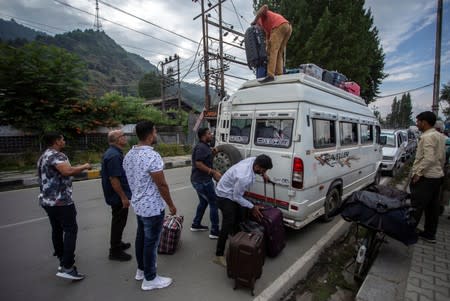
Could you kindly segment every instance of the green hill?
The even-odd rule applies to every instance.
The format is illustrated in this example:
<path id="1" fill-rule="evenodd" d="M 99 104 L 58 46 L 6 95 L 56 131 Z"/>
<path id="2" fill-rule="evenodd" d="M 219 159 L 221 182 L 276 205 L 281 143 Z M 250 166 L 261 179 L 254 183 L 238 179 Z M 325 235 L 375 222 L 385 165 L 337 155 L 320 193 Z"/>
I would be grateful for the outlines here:
<path id="1" fill-rule="evenodd" d="M 32 29 L 17 23 L 14 19 L 7 21 L 0 18 L 0 40 L 5 41 L 12 41 L 18 39 L 29 41 L 33 41 L 38 35 L 46 36 L 45 32 L 36 31 Z"/>
<path id="2" fill-rule="evenodd" d="M 14 40 L 20 39 L 26 42 L 35 40 L 39 42 L 63 48 L 78 55 L 86 64 L 88 72 L 87 83 L 88 93 L 93 96 L 101 96 L 108 92 L 115 90 L 120 92 L 125 95 L 138 96 L 137 86 L 140 79 L 148 72 L 158 72 L 158 68 L 142 57 L 133 53 L 129 53 L 103 32 L 88 30 L 83 31 L 79 30 L 56 35 L 53 37 L 29 28 L 15 22 L 14 20 L 8 21 L 0 19 L 0 40 L 5 41 L 14 42 Z M 183 82 L 181 86 L 183 100 L 190 104 L 199 111 L 204 107 L 204 87 Z M 212 104 L 217 102 L 214 91 L 211 91 Z"/>

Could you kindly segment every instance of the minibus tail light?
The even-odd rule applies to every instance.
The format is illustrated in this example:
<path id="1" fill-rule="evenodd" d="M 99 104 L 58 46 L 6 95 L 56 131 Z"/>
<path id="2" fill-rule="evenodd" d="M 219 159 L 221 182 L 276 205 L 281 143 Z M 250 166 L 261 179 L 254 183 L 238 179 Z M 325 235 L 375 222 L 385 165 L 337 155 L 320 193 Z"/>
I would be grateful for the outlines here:
<path id="1" fill-rule="evenodd" d="M 304 169 L 304 165 L 302 159 L 296 157 L 295 159 L 294 157 L 292 176 L 292 186 L 293 188 L 302 189 L 303 187 Z"/>

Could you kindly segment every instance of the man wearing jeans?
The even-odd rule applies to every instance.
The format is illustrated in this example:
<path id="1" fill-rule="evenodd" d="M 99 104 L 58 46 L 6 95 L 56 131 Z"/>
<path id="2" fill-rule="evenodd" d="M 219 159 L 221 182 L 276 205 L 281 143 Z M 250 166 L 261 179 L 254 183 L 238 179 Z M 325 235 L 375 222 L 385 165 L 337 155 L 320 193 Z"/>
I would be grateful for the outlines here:
<path id="1" fill-rule="evenodd" d="M 216 188 L 216 192 L 218 197 L 217 203 L 222 213 L 222 227 L 217 244 L 216 251 L 216 257 L 213 262 L 226 267 L 226 261 L 224 257 L 225 246 L 229 235 L 235 234 L 238 230 L 239 224 L 243 219 L 242 208 L 248 208 L 253 216 L 259 221 L 262 217 L 259 206 L 255 205 L 243 197 L 246 190 L 254 183 L 256 174 L 261 175 L 267 183 L 268 179 L 266 171 L 273 167 L 271 158 L 263 154 L 256 157 L 250 157 L 239 162 L 228 169 L 221 178 Z"/>
<path id="2" fill-rule="evenodd" d="M 157 141 L 157 132 L 152 121 L 143 121 L 136 124 L 135 132 L 139 140 L 138 145 L 133 146 L 124 159 L 123 165 L 132 194 L 131 203 L 137 216 L 136 251 L 136 256 L 138 267 L 135 278 L 137 280 L 143 280 L 141 287 L 144 290 L 150 290 L 167 287 L 172 283 L 172 279 L 170 278 L 157 275 L 157 251 L 163 224 L 164 217 L 165 203 L 169 208 L 170 214 L 175 215 L 177 210 L 172 200 L 163 170 L 164 164 L 162 158 L 152 147 Z"/>
<path id="3" fill-rule="evenodd" d="M 209 145 L 212 139 L 212 134 L 208 128 L 202 128 L 198 130 L 198 136 L 200 141 L 194 148 L 192 154 L 192 163 L 191 182 L 199 197 L 199 203 L 190 230 L 194 232 L 199 231 L 207 231 L 208 227 L 201 224 L 204 213 L 209 203 L 209 205 L 211 228 L 209 238 L 213 239 L 217 239 L 219 235 L 219 219 L 218 210 L 216 202 L 215 187 L 212 178 L 219 180 L 221 176 L 220 172 L 217 171 L 212 168 L 213 154 Z"/>
<path id="4" fill-rule="evenodd" d="M 75 253 L 78 226 L 77 226 L 75 205 L 72 199 L 72 176 L 80 173 L 85 170 L 91 169 L 91 165 L 88 163 L 76 166 L 71 165 L 66 155 L 60 151 L 65 147 L 65 141 L 63 135 L 59 133 L 47 133 L 44 137 L 44 141 L 48 147 L 39 159 L 37 164 L 38 170 L 38 177 L 40 186 L 39 203 L 46 212 L 49 218 L 52 229 L 52 239 L 54 250 L 54 254 L 61 261 L 56 276 L 63 278 L 74 280 L 82 280 L 85 276 L 77 271 L 77 269 L 74 265 L 75 259 Z"/>
<path id="5" fill-rule="evenodd" d="M 423 213 L 425 214 L 424 230 L 419 233 L 419 237 L 430 243 L 436 243 L 436 235 L 440 211 L 439 208 L 439 195 L 444 175 L 445 155 L 445 137 L 433 128 L 436 121 L 436 115 L 430 111 L 420 113 L 416 117 L 416 124 L 418 128 L 422 133 L 417 147 L 415 159 L 412 168 L 412 177 L 410 185 L 411 197 L 411 204 L 416 210 L 414 216 L 418 225 Z"/>
<path id="6" fill-rule="evenodd" d="M 131 260 L 132 256 L 123 251 L 129 248 L 132 244 L 122 242 L 122 235 L 127 222 L 129 203 L 131 197 L 131 193 L 125 173 L 123 169 L 123 149 L 127 144 L 127 138 L 122 130 L 114 130 L 108 133 L 108 139 L 109 147 L 104 154 L 102 158 L 101 174 L 102 182 L 102 187 L 106 203 L 111 207 L 112 216 L 111 225 L 109 259 L 119 261 L 127 261 Z"/>
<path id="7" fill-rule="evenodd" d="M 267 5 L 263 5 L 257 12 L 254 21 L 250 24 L 254 25 L 257 24 L 265 31 L 266 37 L 266 47 L 268 55 L 267 76 L 259 82 L 268 82 L 274 80 L 274 76 L 283 74 L 283 70 L 285 63 L 285 53 L 287 44 L 292 32 L 292 27 L 288 21 L 281 15 L 273 12 L 269 10 Z"/>

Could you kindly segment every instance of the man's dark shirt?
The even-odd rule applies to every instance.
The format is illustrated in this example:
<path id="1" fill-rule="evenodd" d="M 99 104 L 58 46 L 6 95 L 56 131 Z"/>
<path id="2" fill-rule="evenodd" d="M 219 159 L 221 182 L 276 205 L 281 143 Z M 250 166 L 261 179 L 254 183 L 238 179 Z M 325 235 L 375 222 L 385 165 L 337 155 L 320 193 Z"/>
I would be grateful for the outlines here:
<path id="1" fill-rule="evenodd" d="M 210 168 L 212 168 L 213 157 L 212 152 L 209 145 L 203 142 L 199 142 L 194 148 L 192 154 L 192 166 L 191 181 L 197 183 L 201 183 L 208 182 L 212 179 L 212 175 L 207 175 L 209 174 L 198 169 L 195 164 L 196 161 L 200 161 Z"/>
<path id="2" fill-rule="evenodd" d="M 102 159 L 101 170 L 102 182 L 102 186 L 106 203 L 110 205 L 116 205 L 121 204 L 121 200 L 118 194 L 114 190 L 111 184 L 109 177 L 118 177 L 123 190 L 128 199 L 131 199 L 131 191 L 129 187 L 127 179 L 122 165 L 123 161 L 123 154 L 122 150 L 115 146 L 110 146 L 104 154 Z"/>

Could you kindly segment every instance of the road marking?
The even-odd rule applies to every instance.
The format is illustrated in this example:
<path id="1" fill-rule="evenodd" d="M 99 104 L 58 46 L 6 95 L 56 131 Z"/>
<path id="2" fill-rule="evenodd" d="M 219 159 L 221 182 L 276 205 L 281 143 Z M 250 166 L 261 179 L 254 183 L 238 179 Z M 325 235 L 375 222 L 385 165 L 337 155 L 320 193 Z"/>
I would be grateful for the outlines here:
<path id="1" fill-rule="evenodd" d="M 0 226 L 0 229 L 4 229 L 9 228 L 16 226 L 27 224 L 39 221 L 46 219 L 48 218 L 46 217 L 39 217 L 41 218 L 37 218 L 24 221 L 16 223 Z"/>
<path id="2" fill-rule="evenodd" d="M 16 223 L 4 225 L 0 226 L 0 230 L 3 229 L 9 228 L 22 225 L 40 221 L 48 218 L 47 217 L 47 216 L 43 217 L 28 220 Z M 192 186 L 188 185 L 190 186 L 184 186 L 172 189 L 171 188 L 171 192 L 178 191 L 186 189 L 192 189 Z"/>

